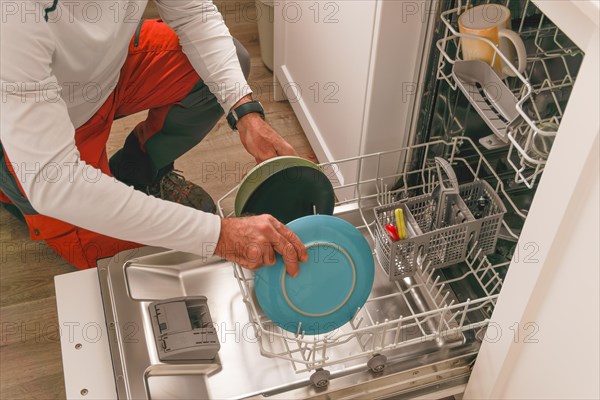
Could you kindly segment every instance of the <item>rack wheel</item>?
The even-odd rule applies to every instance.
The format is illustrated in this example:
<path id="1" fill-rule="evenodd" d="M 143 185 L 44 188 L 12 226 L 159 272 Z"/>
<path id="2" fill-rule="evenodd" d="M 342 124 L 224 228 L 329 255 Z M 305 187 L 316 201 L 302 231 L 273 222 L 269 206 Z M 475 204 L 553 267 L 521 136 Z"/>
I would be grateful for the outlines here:
<path id="1" fill-rule="evenodd" d="M 318 388 L 323 388 L 327 386 L 328 386 L 329 382 L 330 376 L 331 375 L 329 371 L 321 369 L 318 369 L 311 375 L 310 380 L 313 385 Z"/>
<path id="2" fill-rule="evenodd" d="M 372 372 L 377 373 L 382 372 L 385 368 L 387 360 L 387 356 L 380 354 L 376 354 L 378 355 L 374 355 L 368 362 L 367 365 L 370 369 Z"/>

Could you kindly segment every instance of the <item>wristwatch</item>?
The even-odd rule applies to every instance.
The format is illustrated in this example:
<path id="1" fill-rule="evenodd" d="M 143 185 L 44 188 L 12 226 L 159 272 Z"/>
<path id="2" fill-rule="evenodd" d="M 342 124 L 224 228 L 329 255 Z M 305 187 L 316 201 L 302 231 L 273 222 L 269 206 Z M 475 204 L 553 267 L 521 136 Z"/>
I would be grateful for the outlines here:
<path id="1" fill-rule="evenodd" d="M 234 109 L 231 110 L 227 116 L 227 121 L 232 130 L 236 130 L 237 124 L 240 118 L 250 113 L 258 113 L 264 121 L 265 115 L 263 107 L 261 103 L 256 100 L 252 100 L 254 101 L 247 102 L 240 105 Z"/>

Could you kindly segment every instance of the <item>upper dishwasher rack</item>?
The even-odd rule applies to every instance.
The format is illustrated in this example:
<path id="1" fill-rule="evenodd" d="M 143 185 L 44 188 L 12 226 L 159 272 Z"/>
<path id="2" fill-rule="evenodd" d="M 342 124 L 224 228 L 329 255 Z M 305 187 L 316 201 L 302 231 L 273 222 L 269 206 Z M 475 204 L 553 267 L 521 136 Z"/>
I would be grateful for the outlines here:
<path id="1" fill-rule="evenodd" d="M 437 70 L 437 78 L 446 82 L 454 91 L 461 86 L 453 72 L 456 61 L 463 61 L 461 37 L 479 40 L 492 48 L 494 53 L 493 63 L 499 57 L 516 76 L 498 80 L 514 99 L 514 110 L 505 113 L 486 98 L 485 90 L 471 90 L 473 96 L 466 96 L 493 131 L 498 128 L 500 137 L 504 137 L 508 145 L 507 160 L 515 172 L 515 181 L 532 188 L 543 171 L 550 148 L 557 132 L 580 65 L 584 55 L 582 51 L 575 45 L 529 0 L 523 2 L 509 0 L 497 2 L 510 8 L 513 14 L 512 26 L 525 42 L 527 50 L 527 67 L 521 74 L 494 43 L 481 37 L 460 33 L 458 27 L 458 16 L 472 6 L 484 3 L 480 1 L 459 2 L 457 7 L 441 13 L 441 19 L 444 25 L 443 37 L 437 41 L 436 46 L 441 55 Z"/>

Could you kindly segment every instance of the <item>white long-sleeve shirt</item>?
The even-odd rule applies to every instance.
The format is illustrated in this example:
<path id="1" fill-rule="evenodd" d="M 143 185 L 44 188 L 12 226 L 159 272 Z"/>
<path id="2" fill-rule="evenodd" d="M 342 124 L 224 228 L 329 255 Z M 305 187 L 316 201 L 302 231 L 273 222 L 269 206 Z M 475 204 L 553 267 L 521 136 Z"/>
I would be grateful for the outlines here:
<path id="1" fill-rule="evenodd" d="M 59 0 L 57 9 L 47 13 L 48 22 L 43 17 L 52 0 L 23 0 L 19 2 L 0 0 L 2 19 L 0 27 L 0 79 L 1 83 L 0 120 L 0 141 L 33 208 L 40 213 L 108 236 L 207 256 L 211 255 L 220 233 L 220 217 L 148 196 L 98 171 L 81 160 L 74 139 L 75 129 L 89 120 L 108 97 L 118 81 L 119 71 L 125 60 L 129 44 L 148 0 L 81 0 L 75 1 Z M 196 70 L 213 92 L 226 112 L 242 97 L 250 93 L 238 61 L 234 44 L 220 14 L 211 0 L 156 0 L 161 18 L 175 30 L 185 53 Z"/>

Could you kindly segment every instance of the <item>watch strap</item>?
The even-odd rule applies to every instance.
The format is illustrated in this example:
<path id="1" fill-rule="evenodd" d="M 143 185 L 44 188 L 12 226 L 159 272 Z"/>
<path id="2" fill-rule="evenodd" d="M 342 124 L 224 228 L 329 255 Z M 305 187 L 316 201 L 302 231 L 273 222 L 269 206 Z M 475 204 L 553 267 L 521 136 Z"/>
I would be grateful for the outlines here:
<path id="1" fill-rule="evenodd" d="M 264 121 L 265 117 L 264 109 L 259 101 L 254 100 L 249 102 L 244 103 L 233 109 L 229 112 L 226 118 L 228 123 L 232 130 L 236 130 L 239 119 L 246 115 L 250 113 L 258 113 Z"/>

